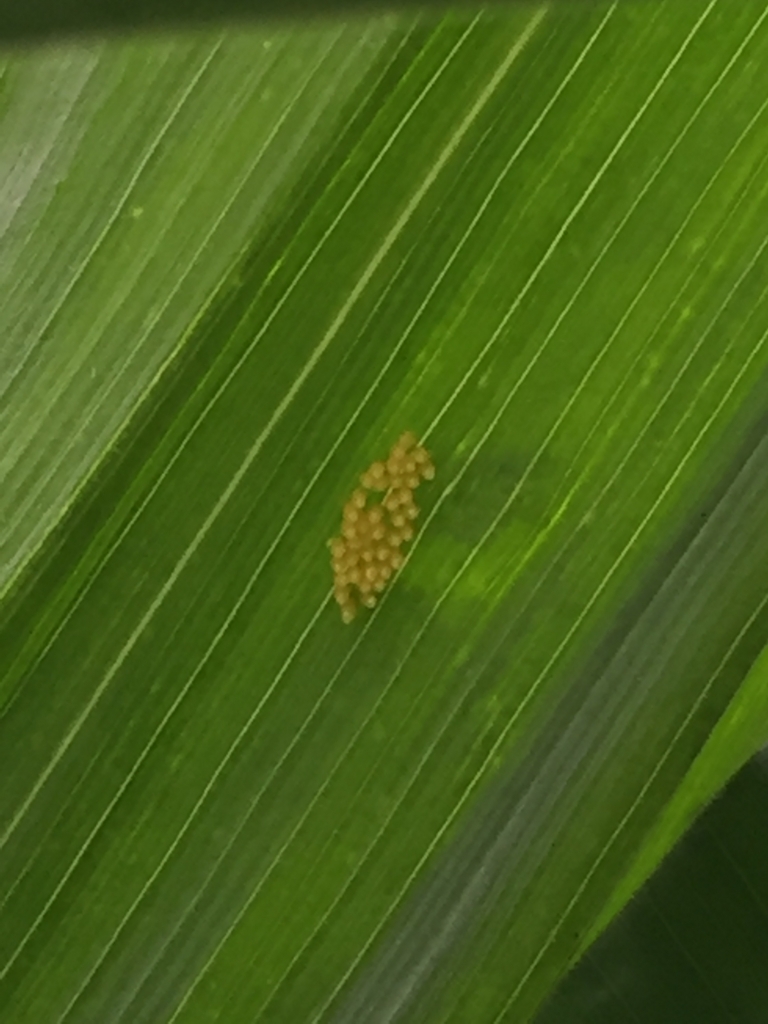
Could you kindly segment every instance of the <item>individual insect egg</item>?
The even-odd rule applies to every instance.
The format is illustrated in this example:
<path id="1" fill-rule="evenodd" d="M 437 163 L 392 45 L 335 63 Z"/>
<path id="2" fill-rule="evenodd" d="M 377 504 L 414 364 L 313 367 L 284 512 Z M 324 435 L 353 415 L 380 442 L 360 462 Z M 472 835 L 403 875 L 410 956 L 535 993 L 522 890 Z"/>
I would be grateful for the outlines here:
<path id="1" fill-rule="evenodd" d="M 351 541 L 357 537 L 357 524 L 346 521 L 342 527 L 342 534 L 347 540 Z"/>
<path id="2" fill-rule="evenodd" d="M 390 558 L 390 564 L 394 570 L 399 569 L 402 565 L 404 561 L 404 557 L 400 551 L 396 550 L 391 553 Z"/>
<path id="3" fill-rule="evenodd" d="M 373 589 L 375 593 L 381 593 L 386 587 L 387 580 L 380 578 L 374 583 Z"/>
<path id="4" fill-rule="evenodd" d="M 367 580 L 374 584 L 379 577 L 379 570 L 377 566 L 371 563 L 365 571 L 365 576 Z"/>
<path id="5" fill-rule="evenodd" d="M 343 522 L 355 525 L 359 520 L 361 515 L 360 510 L 351 504 L 347 504 L 343 510 Z"/>
<path id="6" fill-rule="evenodd" d="M 362 578 L 362 572 L 360 568 L 356 567 L 350 569 L 346 575 L 349 584 L 359 585 Z"/>
<path id="7" fill-rule="evenodd" d="M 349 604 L 342 607 L 341 612 L 342 617 L 342 621 L 346 624 L 351 623 L 354 618 L 356 613 L 355 609 L 353 605 Z"/>
<path id="8" fill-rule="evenodd" d="M 386 535 L 386 528 L 382 525 L 376 525 L 371 532 L 371 539 L 374 541 L 379 541 L 383 540 Z"/>
<path id="9" fill-rule="evenodd" d="M 403 541 L 407 542 L 411 540 L 414 535 L 414 531 L 412 526 L 408 522 L 398 531 Z"/>
<path id="10" fill-rule="evenodd" d="M 397 491 L 391 491 L 384 499 L 383 504 L 388 511 L 393 512 L 398 508 L 400 503 Z"/>
<path id="11" fill-rule="evenodd" d="M 363 490 L 356 489 L 353 493 L 350 499 L 350 504 L 360 510 L 364 509 L 366 502 L 366 496 Z"/>
<path id="12" fill-rule="evenodd" d="M 374 505 L 369 509 L 367 518 L 369 523 L 372 525 L 380 524 L 384 518 L 384 513 L 380 506 Z"/>
<path id="13" fill-rule="evenodd" d="M 375 461 L 370 467 L 368 471 L 373 480 L 375 481 L 377 488 L 382 489 L 386 484 L 387 469 L 384 463 L 380 461 Z"/>
<path id="14" fill-rule="evenodd" d="M 405 450 L 411 448 L 418 443 L 415 434 L 411 431 L 405 431 L 398 440 L 397 446 Z"/>
<path id="15" fill-rule="evenodd" d="M 365 563 L 370 563 L 374 560 L 375 556 L 374 552 L 371 548 L 367 548 L 362 551 L 361 557 Z"/>
<path id="16" fill-rule="evenodd" d="M 421 470 L 421 474 L 424 479 L 428 481 L 434 479 L 435 475 L 435 470 L 434 466 L 431 462 L 427 462 L 422 466 Z"/>
<path id="17" fill-rule="evenodd" d="M 412 473 L 405 477 L 405 481 L 408 487 L 412 490 L 419 486 L 420 482 L 421 482 L 420 478 L 416 473 Z"/>
<path id="18" fill-rule="evenodd" d="M 392 525 L 399 530 L 406 524 L 406 519 L 405 515 L 400 512 L 396 512 L 398 513 L 393 514 L 391 518 Z"/>
<path id="19" fill-rule="evenodd" d="M 343 557 L 346 551 L 346 546 L 344 542 L 341 538 L 334 538 L 328 542 L 333 558 L 339 558 Z"/>
<path id="20" fill-rule="evenodd" d="M 377 600 L 375 594 L 371 593 L 366 595 L 362 598 L 362 604 L 366 607 L 370 609 L 376 606 Z"/>
<path id="21" fill-rule="evenodd" d="M 399 533 L 396 531 L 391 531 L 387 537 L 388 542 L 391 548 L 396 548 L 400 546 L 401 541 Z"/>
<path id="22" fill-rule="evenodd" d="M 401 458 L 394 454 L 391 454 L 387 460 L 386 468 L 390 478 L 398 478 L 402 471 L 402 465 Z"/>
<path id="23" fill-rule="evenodd" d="M 366 578 L 362 578 L 358 585 L 358 588 L 361 594 L 364 595 L 371 593 L 373 588 L 373 582 Z"/>
<path id="24" fill-rule="evenodd" d="M 383 545 L 376 549 L 376 559 L 381 562 L 387 562 L 389 558 L 390 554 L 390 547 Z"/>
<path id="25" fill-rule="evenodd" d="M 364 550 L 370 546 L 370 538 L 367 532 L 360 535 L 358 539 L 359 543 L 357 550 L 359 558 Z"/>
<path id="26" fill-rule="evenodd" d="M 418 516 L 419 512 L 419 508 L 413 503 L 402 508 L 402 513 L 407 519 L 411 520 L 415 520 Z"/>

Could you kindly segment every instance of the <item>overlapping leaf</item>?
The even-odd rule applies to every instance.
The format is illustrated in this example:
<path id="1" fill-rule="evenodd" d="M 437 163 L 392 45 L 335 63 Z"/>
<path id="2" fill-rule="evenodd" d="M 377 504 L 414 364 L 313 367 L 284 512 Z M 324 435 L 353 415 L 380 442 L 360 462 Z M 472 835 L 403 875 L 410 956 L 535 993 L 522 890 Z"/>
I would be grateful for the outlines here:
<path id="1" fill-rule="evenodd" d="M 768 1010 L 768 988 L 764 969 L 768 948 L 764 862 L 768 837 L 765 756 L 752 760 L 709 808 L 662 867 L 564 981 L 536 1019 L 538 1024 L 554 1021 L 624 1022 L 628 1019 L 651 1022 L 662 1019 L 718 1021 L 735 1020 L 760 1024 Z"/>

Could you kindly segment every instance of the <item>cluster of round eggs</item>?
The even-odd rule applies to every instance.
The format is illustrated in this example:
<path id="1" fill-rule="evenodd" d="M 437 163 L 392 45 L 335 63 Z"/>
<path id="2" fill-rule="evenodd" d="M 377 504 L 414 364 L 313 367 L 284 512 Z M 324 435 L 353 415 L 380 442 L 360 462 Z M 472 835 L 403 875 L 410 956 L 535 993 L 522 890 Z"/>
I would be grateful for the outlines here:
<path id="1" fill-rule="evenodd" d="M 375 607 L 377 597 L 393 574 L 403 563 L 402 544 L 412 539 L 414 532 L 413 522 L 420 513 L 412 494 L 422 479 L 431 480 L 436 474 L 430 456 L 411 432 L 405 432 L 395 444 L 385 462 L 374 462 L 360 478 L 361 488 L 356 489 L 344 507 L 341 536 L 330 540 L 334 578 L 334 596 L 340 606 L 343 622 L 351 622 L 357 611 L 357 600 L 367 608 Z M 370 492 L 384 492 L 381 501 L 369 501 Z"/>

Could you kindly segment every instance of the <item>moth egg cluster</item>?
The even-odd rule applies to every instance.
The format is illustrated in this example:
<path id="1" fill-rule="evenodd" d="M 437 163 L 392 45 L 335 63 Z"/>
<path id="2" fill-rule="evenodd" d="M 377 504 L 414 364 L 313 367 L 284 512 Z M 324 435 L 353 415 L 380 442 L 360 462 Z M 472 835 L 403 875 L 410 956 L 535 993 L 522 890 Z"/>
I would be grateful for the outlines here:
<path id="1" fill-rule="evenodd" d="M 359 488 L 355 490 L 343 509 L 341 535 L 329 541 L 334 577 L 334 596 L 340 607 L 343 621 L 349 623 L 355 617 L 359 604 L 372 609 L 390 579 L 403 563 L 402 545 L 413 538 L 415 521 L 420 511 L 412 494 L 422 480 L 433 480 L 435 472 L 430 456 L 412 432 L 405 432 L 395 444 L 386 461 L 376 461 L 361 475 Z M 380 499 L 371 496 L 382 494 Z"/>

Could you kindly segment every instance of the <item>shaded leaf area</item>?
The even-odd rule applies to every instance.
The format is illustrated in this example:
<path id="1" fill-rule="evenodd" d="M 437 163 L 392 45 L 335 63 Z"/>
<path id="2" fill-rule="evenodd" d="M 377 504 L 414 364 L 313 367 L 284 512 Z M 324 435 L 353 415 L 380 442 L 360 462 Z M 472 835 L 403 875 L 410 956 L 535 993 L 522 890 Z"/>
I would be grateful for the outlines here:
<path id="1" fill-rule="evenodd" d="M 744 678 L 695 758 L 683 781 L 633 855 L 631 867 L 617 881 L 614 891 L 590 929 L 584 933 L 580 951 L 586 950 L 638 888 L 642 885 L 711 799 L 764 743 L 768 718 L 768 647 L 748 666 L 755 642 L 759 643 L 761 611 L 757 611 L 755 618 L 737 646 L 742 649 L 730 668 Z"/>
<path id="2" fill-rule="evenodd" d="M 6 56 L 0 65 L 0 227 L 2 304 L 0 314 L 0 595 L 51 530 L 176 349 L 213 289 L 336 128 L 337 106 L 354 94 L 359 105 L 368 97 L 357 89 L 388 37 L 392 26 L 381 20 L 358 26 L 331 25 L 323 29 L 198 36 L 105 45 L 85 44 L 40 53 Z"/>
<path id="3" fill-rule="evenodd" d="M 448 1002 L 426 1007 L 436 1019 L 526 1019 L 568 963 L 628 862 L 732 698 L 764 637 L 764 575 L 754 559 L 707 606 L 706 624 L 724 615 L 685 670 L 647 688 L 622 677 L 600 720 L 608 732 L 573 731 L 606 692 L 590 685 L 590 658 L 651 567 L 698 517 L 716 479 L 731 480 L 745 437 L 765 407 L 768 307 L 765 303 L 768 13 L 760 6 L 695 3 L 647 9 L 602 8 L 459 18 L 394 34 L 356 96 L 339 110 L 335 143 L 311 165 L 219 288 L 106 461 L 1 608 L 0 1009 L 8 1022 L 333 1020 L 384 954 L 399 910 L 428 890 L 440 858 L 459 850 L 497 785 L 532 785 L 520 822 L 536 828 L 536 841 L 520 849 L 521 880 L 491 913 Z M 332 602 L 327 548 L 357 475 L 406 428 L 423 437 L 438 467 L 407 566 L 373 613 L 345 628 Z M 761 504 L 735 508 L 760 519 Z M 562 772 L 546 756 L 556 746 Z"/>
<path id="4" fill-rule="evenodd" d="M 400 15 L 432 9 L 438 16 L 452 9 L 452 5 L 440 0 L 393 0 L 385 3 L 380 0 L 55 0 L 32 0 L 23 6 L 11 0 L 0 0 L 0 40 L 9 43 L 27 43 L 63 36 L 176 28 L 215 23 L 246 27 L 256 22 L 285 23 L 288 18 L 309 20 L 332 17 L 360 18 L 383 13 Z M 558 0 L 561 5 L 586 2 L 584 0 Z M 507 0 L 507 6 L 519 6 L 518 0 Z"/>
<path id="5" fill-rule="evenodd" d="M 663 1021 L 759 1024 L 768 1018 L 768 889 L 765 865 L 768 854 L 768 778 L 764 759 L 757 758 L 742 769 L 645 886 L 561 984 L 536 1019 L 537 1024 L 588 1021 L 592 1024 Z"/>

